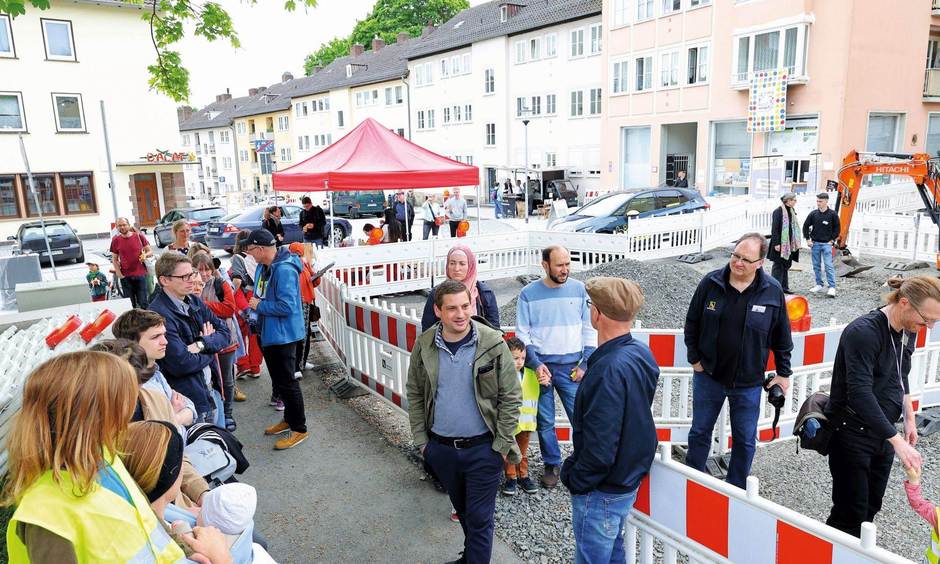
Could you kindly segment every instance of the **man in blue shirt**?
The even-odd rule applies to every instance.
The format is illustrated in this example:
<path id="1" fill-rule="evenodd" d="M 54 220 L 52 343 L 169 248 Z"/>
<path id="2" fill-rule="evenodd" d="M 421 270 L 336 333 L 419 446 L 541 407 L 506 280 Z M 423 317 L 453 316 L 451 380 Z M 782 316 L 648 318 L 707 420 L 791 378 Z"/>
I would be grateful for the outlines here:
<path id="1" fill-rule="evenodd" d="M 405 192 L 401 191 L 396 194 L 396 202 L 394 207 L 397 220 L 402 223 L 402 226 L 405 231 L 407 240 L 413 239 L 413 226 L 415 215 L 414 208 L 412 204 L 406 200 Z"/>

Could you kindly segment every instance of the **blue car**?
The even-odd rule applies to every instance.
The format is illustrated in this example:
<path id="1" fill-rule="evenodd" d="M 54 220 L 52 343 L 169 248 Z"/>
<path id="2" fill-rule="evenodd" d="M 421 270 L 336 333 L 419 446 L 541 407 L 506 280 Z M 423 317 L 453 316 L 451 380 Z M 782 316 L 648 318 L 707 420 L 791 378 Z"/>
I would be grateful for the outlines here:
<path id="1" fill-rule="evenodd" d="M 235 237 L 241 229 L 252 230 L 260 228 L 266 206 L 257 206 L 248 209 L 234 216 L 228 216 L 222 220 L 208 223 L 206 243 L 211 249 L 222 249 L 230 253 L 234 250 Z M 282 212 L 281 221 L 284 228 L 285 243 L 302 241 L 302 233 L 299 223 L 299 217 L 303 207 L 288 204 L 279 206 Z M 344 219 L 334 218 L 333 233 L 334 245 L 338 243 L 351 234 L 352 230 L 351 224 Z M 331 217 L 327 216 L 327 225 Z"/>
<path id="2" fill-rule="evenodd" d="M 172 224 L 181 219 L 187 220 L 192 230 L 189 237 L 191 241 L 204 243 L 206 235 L 206 227 L 208 223 L 225 215 L 225 211 L 221 207 L 213 206 L 209 207 L 173 209 L 166 213 L 153 228 L 154 237 L 159 248 L 164 248 L 175 240 L 172 230 Z"/>
<path id="3" fill-rule="evenodd" d="M 704 210 L 710 207 L 698 191 L 693 190 L 665 187 L 649 189 L 638 189 L 614 192 L 593 200 L 565 217 L 554 220 L 549 225 L 549 230 L 567 232 L 608 233 L 622 232 L 627 226 L 629 219 L 664 216 Z"/>

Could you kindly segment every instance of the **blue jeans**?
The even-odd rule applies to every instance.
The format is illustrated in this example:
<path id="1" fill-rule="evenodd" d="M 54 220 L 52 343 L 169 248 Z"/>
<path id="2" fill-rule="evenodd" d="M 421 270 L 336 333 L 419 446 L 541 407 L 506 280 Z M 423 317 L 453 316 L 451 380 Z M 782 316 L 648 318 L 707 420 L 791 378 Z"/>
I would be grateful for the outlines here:
<path id="1" fill-rule="evenodd" d="M 503 208 L 502 203 L 500 199 L 496 199 L 494 202 L 495 210 L 495 214 L 496 218 L 502 218 L 503 214 Z"/>
<path id="2" fill-rule="evenodd" d="M 739 388 L 727 387 L 703 372 L 693 372 L 693 417 L 688 439 L 687 465 L 693 468 L 704 472 L 712 440 L 712 432 L 726 397 L 728 399 L 732 434 L 732 447 L 727 482 L 740 488 L 744 489 L 756 448 L 757 424 L 760 412 L 761 385 Z"/>
<path id="3" fill-rule="evenodd" d="M 813 242 L 811 250 L 812 260 L 815 276 L 816 284 L 820 286 L 824 286 L 821 269 L 821 260 L 825 268 L 826 277 L 830 288 L 835 288 L 835 279 L 832 252 L 832 243 L 827 243 Z"/>
<path id="4" fill-rule="evenodd" d="M 637 496 L 637 489 L 627 493 L 607 493 L 596 490 L 582 495 L 572 495 L 572 518 L 576 547 L 575 564 L 626 563 L 623 533 L 628 515 L 633 506 Z"/>
<path id="5" fill-rule="evenodd" d="M 557 437 L 555 433 L 555 403 L 553 390 L 557 390 L 565 411 L 570 421 L 573 417 L 575 396 L 579 385 L 571 379 L 571 371 L 576 366 L 575 362 L 566 364 L 546 364 L 552 375 L 552 380 L 550 385 L 540 387 L 537 418 L 537 431 L 540 449 L 544 464 L 549 465 L 560 465 L 562 461 L 560 449 Z"/>
<path id="6" fill-rule="evenodd" d="M 122 292 L 123 296 L 130 299 L 133 308 L 143 309 L 147 309 L 149 304 L 146 280 L 146 276 L 125 276 L 120 279 Z"/>

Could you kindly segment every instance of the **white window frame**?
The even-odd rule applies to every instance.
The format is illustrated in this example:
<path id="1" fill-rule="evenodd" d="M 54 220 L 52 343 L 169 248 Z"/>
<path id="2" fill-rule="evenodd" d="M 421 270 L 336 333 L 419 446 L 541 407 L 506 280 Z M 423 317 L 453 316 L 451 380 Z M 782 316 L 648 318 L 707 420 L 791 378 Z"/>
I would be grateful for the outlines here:
<path id="1" fill-rule="evenodd" d="M 451 122 L 451 109 L 448 105 L 443 108 L 443 119 L 442 121 L 443 125 L 449 125 Z"/>
<path id="2" fill-rule="evenodd" d="M 686 50 L 686 71 L 685 80 L 687 85 L 694 86 L 708 84 L 710 76 L 710 67 L 711 45 L 707 43 L 703 44 L 688 46 Z M 689 69 L 690 59 L 690 52 L 696 49 L 696 67 L 694 70 L 694 81 L 690 80 L 693 74 L 693 69 Z M 704 58 L 702 55 L 703 49 L 705 53 Z M 701 77 L 704 69 L 704 78 Z"/>
<path id="3" fill-rule="evenodd" d="M 68 20 L 45 18 L 40 18 L 41 22 L 46 59 L 52 61 L 56 61 L 77 62 L 77 56 L 76 52 L 72 22 Z M 53 55 L 49 53 L 48 35 L 46 27 L 46 23 L 66 24 L 68 29 L 69 43 L 71 54 L 70 56 Z"/>
<path id="4" fill-rule="evenodd" d="M 574 59 L 582 57 L 585 55 L 584 44 L 585 28 L 578 28 L 576 29 L 570 30 L 569 37 L 570 46 L 569 53 L 569 58 Z"/>
<path id="5" fill-rule="evenodd" d="M 237 122 L 236 125 L 236 134 L 243 135 L 247 133 L 247 124 L 243 121 L 241 122 Z"/>
<path id="6" fill-rule="evenodd" d="M 540 37 L 533 37 L 528 39 L 528 52 L 529 60 L 534 61 L 538 60 L 542 58 L 541 39 Z"/>
<path id="7" fill-rule="evenodd" d="M 602 53 L 603 47 L 603 27 L 601 23 L 589 25 L 590 35 L 590 44 L 589 55 L 598 55 Z"/>
<path id="8" fill-rule="evenodd" d="M 529 115 L 533 117 L 542 115 L 542 99 L 540 95 L 534 95 L 529 98 Z"/>
<path id="9" fill-rule="evenodd" d="M 471 53 L 464 53 L 461 57 L 462 74 L 470 74 L 472 71 L 472 64 Z"/>
<path id="10" fill-rule="evenodd" d="M 548 168 L 557 167 L 557 153 L 553 151 L 547 151 L 544 155 L 545 167 Z"/>
<path id="11" fill-rule="evenodd" d="M 514 64 L 524 64 L 526 61 L 527 47 L 525 41 L 520 40 L 515 42 L 514 47 Z"/>
<path id="12" fill-rule="evenodd" d="M 231 170 L 232 168 L 232 161 L 231 157 L 222 157 L 222 168 L 224 169 Z"/>
<path id="13" fill-rule="evenodd" d="M 628 58 L 623 58 L 612 61 L 610 72 L 611 82 L 609 91 L 611 96 L 617 96 L 629 93 L 629 78 L 631 74 L 629 70 L 631 60 Z"/>
<path id="14" fill-rule="evenodd" d="M 603 97 L 602 88 L 598 87 L 589 89 L 589 105 L 587 115 L 592 116 L 600 116 L 602 112 L 602 103 Z"/>
<path id="15" fill-rule="evenodd" d="M 219 144 L 229 144 L 231 140 L 230 132 L 227 130 L 220 130 L 219 133 Z"/>
<path id="16" fill-rule="evenodd" d="M 243 149 L 239 150 L 239 158 L 240 162 L 248 162 L 249 160 L 249 153 L 247 149 Z"/>
<path id="17" fill-rule="evenodd" d="M 610 19 L 610 28 L 615 29 L 629 25 L 630 20 L 629 17 L 631 2 L 630 0 L 611 0 Z"/>
<path id="18" fill-rule="evenodd" d="M 277 130 L 280 132 L 289 131 L 290 126 L 289 125 L 289 116 L 278 116 L 277 121 Z"/>
<path id="19" fill-rule="evenodd" d="M 584 107 L 584 90 L 571 90 L 569 96 L 569 117 L 573 119 L 577 118 L 581 118 L 585 116 Z"/>
<path id="20" fill-rule="evenodd" d="M 500 21 L 501 23 L 505 23 L 508 19 L 508 6 L 504 4 L 499 6 Z"/>
<path id="21" fill-rule="evenodd" d="M 450 77 L 450 63 L 449 59 L 445 57 L 440 60 L 440 74 L 442 79 Z"/>
<path id="22" fill-rule="evenodd" d="M 654 70 L 653 61 L 655 58 L 652 53 L 647 53 L 633 58 L 634 76 L 631 91 L 636 92 L 648 92 L 653 90 L 653 83 Z M 637 61 L 644 60 L 642 77 L 637 69 Z M 637 80 L 643 78 L 643 88 L 637 87 Z"/>
<path id="23" fill-rule="evenodd" d="M 689 5 L 688 10 L 692 10 L 700 8 L 711 4 L 712 0 L 691 0 Z"/>
<path id="24" fill-rule="evenodd" d="M 52 99 L 55 125 L 57 133 L 87 133 L 86 121 L 84 113 L 82 96 L 78 93 L 65 93 L 53 92 L 51 95 Z M 79 110 L 81 124 L 80 128 L 69 128 L 63 129 L 60 125 L 60 117 L 58 111 L 57 98 L 61 97 L 76 98 Z"/>
<path id="25" fill-rule="evenodd" d="M 658 89 L 668 89 L 677 87 L 681 84 L 679 72 L 680 66 L 679 53 L 679 49 L 669 49 L 658 52 L 660 79 L 658 83 Z M 664 58 L 668 58 L 670 64 L 668 69 L 664 63 Z"/>
<path id="26" fill-rule="evenodd" d="M 25 110 L 22 93 L 18 91 L 0 91 L 0 95 L 9 96 L 15 96 L 18 101 L 19 113 L 22 124 L 22 128 L 8 128 L 0 129 L 0 133 L 19 132 L 28 132 L 28 126 L 25 115 Z"/>
<path id="27" fill-rule="evenodd" d="M 337 110 L 337 127 L 341 129 L 346 127 L 345 126 L 345 119 L 344 110 Z"/>
<path id="28" fill-rule="evenodd" d="M 654 0 L 636 0 L 636 18 L 635 23 L 641 23 L 652 19 L 655 17 L 654 8 Z"/>
<path id="29" fill-rule="evenodd" d="M 435 113 L 436 113 L 434 109 L 427 109 L 427 129 L 431 130 L 435 129 Z"/>
<path id="30" fill-rule="evenodd" d="M 756 36 L 770 33 L 778 32 L 777 63 L 773 68 L 782 68 L 785 61 L 786 43 L 786 30 L 793 28 L 797 28 L 794 62 L 789 78 L 791 82 L 795 80 L 801 82 L 808 80 L 809 36 L 810 22 L 802 20 L 772 27 L 750 30 L 746 33 L 735 34 L 733 37 L 732 84 L 739 87 L 747 86 L 754 71 L 754 67 L 756 56 Z M 741 40 L 747 37 L 748 47 L 746 70 L 743 74 L 739 72 Z"/>
<path id="31" fill-rule="evenodd" d="M 545 58 L 552 58 L 557 56 L 557 33 L 549 33 L 544 36 Z"/>
<path id="32" fill-rule="evenodd" d="M 0 14 L 0 27 L 5 28 L 9 38 L 10 46 L 9 51 L 0 51 L 0 58 L 16 58 L 16 53 L 15 42 L 12 30 L 12 22 L 10 16 L 5 14 Z"/>
<path id="33" fill-rule="evenodd" d="M 662 12 L 661 13 L 662 16 L 666 16 L 678 13 L 682 10 L 682 0 L 662 0 L 661 5 Z"/>
<path id="34" fill-rule="evenodd" d="M 545 115 L 557 115 L 557 95 L 553 93 L 551 94 L 545 94 Z"/>
<path id="35" fill-rule="evenodd" d="M 495 93 L 495 69 L 491 68 L 484 69 L 484 95 L 491 95 Z"/>
<path id="36" fill-rule="evenodd" d="M 416 116 L 416 127 L 418 131 L 426 129 L 425 110 L 418 110 Z"/>
<path id="37" fill-rule="evenodd" d="M 496 140 L 495 123 L 486 123 L 485 126 L 485 146 L 491 147 L 496 145 Z"/>
<path id="38" fill-rule="evenodd" d="M 189 134 L 183 134 L 181 137 L 181 141 L 183 146 L 186 147 L 190 145 L 190 138 Z"/>
<path id="39" fill-rule="evenodd" d="M 473 112 L 472 108 L 472 104 L 464 104 L 463 109 L 463 123 L 471 123 L 472 121 Z"/>
<path id="40" fill-rule="evenodd" d="M 527 116 L 522 115 L 528 110 L 526 104 L 526 98 L 521 96 L 516 96 L 516 106 L 515 117 L 520 119 Z"/>
<path id="41" fill-rule="evenodd" d="M 461 65 L 461 56 L 455 55 L 450 58 L 450 66 L 451 76 L 456 76 L 462 74 Z"/>

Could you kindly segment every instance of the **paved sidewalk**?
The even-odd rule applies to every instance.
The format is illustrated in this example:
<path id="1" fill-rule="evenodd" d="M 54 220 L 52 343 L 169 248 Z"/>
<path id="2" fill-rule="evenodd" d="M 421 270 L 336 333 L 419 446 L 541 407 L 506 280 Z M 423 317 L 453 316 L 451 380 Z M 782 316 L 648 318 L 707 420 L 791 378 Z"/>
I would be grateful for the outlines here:
<path id="1" fill-rule="evenodd" d="M 258 508 L 255 522 L 269 542 L 270 552 L 278 562 L 381 563 L 439 563 L 456 559 L 462 546 L 463 536 L 458 524 L 449 522 L 450 505 L 446 496 L 437 492 L 426 482 L 420 480 L 421 471 L 347 405 L 329 396 L 327 388 L 314 371 L 301 381 L 305 397 L 309 438 L 293 449 L 281 452 L 272 450 L 275 438 L 263 436 L 263 428 L 278 421 L 281 415 L 268 405 L 270 381 L 266 373 L 258 380 L 239 380 L 239 387 L 250 396 L 247 402 L 235 404 L 235 413 L 239 426 L 236 434 L 243 444 L 251 466 L 240 479 L 258 489 Z M 496 539 L 493 562 L 521 562 L 506 544 Z M 336 358 L 327 350 L 311 350 L 310 358 Z"/>

